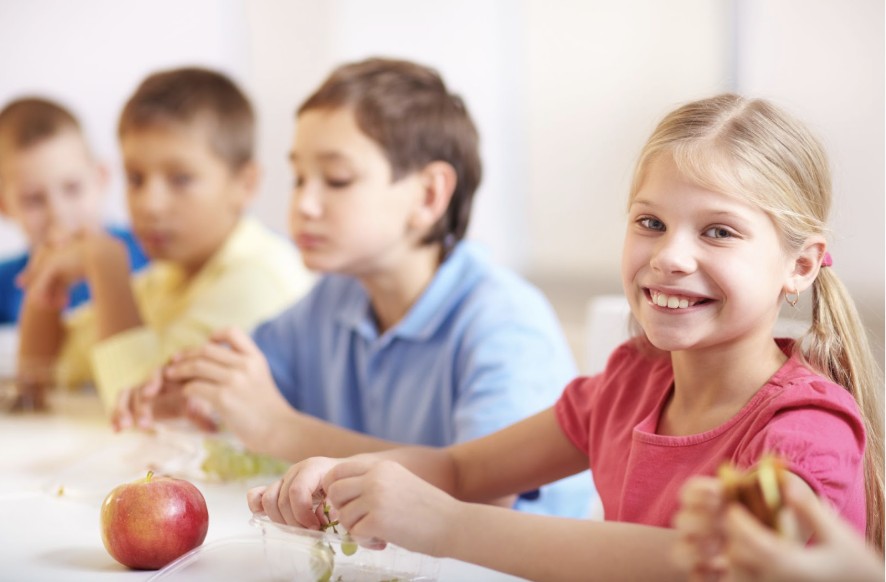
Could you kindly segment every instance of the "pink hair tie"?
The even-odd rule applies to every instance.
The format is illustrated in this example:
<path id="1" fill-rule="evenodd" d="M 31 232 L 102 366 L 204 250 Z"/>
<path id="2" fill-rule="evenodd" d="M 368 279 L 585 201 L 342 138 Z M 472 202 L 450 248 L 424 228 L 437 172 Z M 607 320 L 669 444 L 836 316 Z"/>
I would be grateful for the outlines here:
<path id="1" fill-rule="evenodd" d="M 821 266 L 824 267 L 830 267 L 833 265 L 833 261 L 831 256 L 829 252 L 825 252 L 822 258 Z"/>

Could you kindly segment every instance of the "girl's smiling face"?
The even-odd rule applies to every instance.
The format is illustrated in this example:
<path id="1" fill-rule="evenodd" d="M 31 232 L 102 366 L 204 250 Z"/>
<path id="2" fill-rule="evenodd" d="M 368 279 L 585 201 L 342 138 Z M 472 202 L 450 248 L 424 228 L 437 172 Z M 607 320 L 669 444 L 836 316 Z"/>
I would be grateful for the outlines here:
<path id="1" fill-rule="evenodd" d="M 682 175 L 669 154 L 661 154 L 649 164 L 645 178 L 630 205 L 622 263 L 623 285 L 634 315 L 651 343 L 661 350 L 674 351 L 724 347 L 754 338 L 770 340 L 785 289 L 790 289 L 795 262 L 785 253 L 773 221 L 763 211 L 735 197 L 709 190 L 688 180 Z"/>

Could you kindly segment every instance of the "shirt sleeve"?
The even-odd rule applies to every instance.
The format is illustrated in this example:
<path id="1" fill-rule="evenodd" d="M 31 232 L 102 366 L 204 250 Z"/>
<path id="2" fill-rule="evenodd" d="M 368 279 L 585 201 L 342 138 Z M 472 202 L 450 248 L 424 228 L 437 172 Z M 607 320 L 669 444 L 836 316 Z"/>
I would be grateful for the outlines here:
<path id="1" fill-rule="evenodd" d="M 566 342 L 540 328 L 511 323 L 497 326 L 494 330 L 475 338 L 463 353 L 458 364 L 462 368 L 454 412 L 454 442 L 461 442 L 489 434 L 552 406 L 566 381 L 578 374 Z"/>
<path id="2" fill-rule="evenodd" d="M 258 326 L 252 334 L 252 338 L 265 357 L 274 382 L 280 392 L 294 408 L 298 409 L 302 407 L 300 395 L 300 383 L 297 376 L 298 368 L 297 363 L 299 354 L 313 346 L 298 342 L 300 330 L 308 329 L 302 322 L 301 315 L 304 311 L 304 306 L 312 294 L 305 298 L 282 313 Z"/>
<path id="3" fill-rule="evenodd" d="M 865 433 L 862 418 L 848 410 L 828 407 L 808 406 L 788 409 L 780 412 L 751 440 L 738 461 L 741 466 L 750 466 L 766 453 L 775 453 L 787 461 L 790 471 L 805 481 L 819 496 L 829 499 L 834 506 L 842 509 L 853 497 L 860 486 L 863 491 L 863 460 L 865 444 Z"/>
<path id="4" fill-rule="evenodd" d="M 566 437 L 585 455 L 589 456 L 589 434 L 592 405 L 592 395 L 594 391 L 595 378 L 580 377 L 575 379 L 567 385 L 555 406 L 555 414 L 561 428 Z"/>
<path id="5" fill-rule="evenodd" d="M 112 406 L 121 391 L 144 382 L 154 370 L 180 350 L 202 344 L 216 330 L 231 326 L 249 330 L 259 322 L 274 315 L 295 298 L 296 290 L 263 266 L 240 263 L 227 269 L 190 296 L 180 314 L 165 325 L 155 326 L 147 325 L 129 330 L 97 343 L 90 354 L 93 375 L 99 392 L 106 408 Z"/>

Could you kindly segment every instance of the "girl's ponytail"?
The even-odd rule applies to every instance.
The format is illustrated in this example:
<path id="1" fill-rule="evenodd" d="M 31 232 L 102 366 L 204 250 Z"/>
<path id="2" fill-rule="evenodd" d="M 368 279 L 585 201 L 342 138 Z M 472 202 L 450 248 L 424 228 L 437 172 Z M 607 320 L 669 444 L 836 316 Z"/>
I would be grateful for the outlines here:
<path id="1" fill-rule="evenodd" d="M 812 325 L 801 341 L 803 354 L 809 365 L 849 390 L 858 404 L 864 418 L 867 440 L 864 460 L 867 510 L 867 539 L 883 553 L 884 469 L 884 448 L 882 382 L 877 364 L 873 358 L 868 339 L 853 301 L 845 288 L 831 268 L 822 267 L 812 287 Z"/>

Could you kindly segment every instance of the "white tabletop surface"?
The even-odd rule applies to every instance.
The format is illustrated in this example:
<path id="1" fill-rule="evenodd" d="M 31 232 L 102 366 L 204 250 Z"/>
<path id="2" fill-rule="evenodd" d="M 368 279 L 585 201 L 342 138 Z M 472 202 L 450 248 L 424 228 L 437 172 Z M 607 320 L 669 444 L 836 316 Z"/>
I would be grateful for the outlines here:
<path id="1" fill-rule="evenodd" d="M 170 435 L 150 436 L 138 433 L 113 434 L 103 417 L 97 397 L 93 394 L 56 396 L 50 413 L 0 414 L 0 581 L 148 580 L 155 572 L 131 571 L 117 563 L 106 551 L 101 540 L 99 514 L 102 499 L 114 486 L 145 474 L 144 460 L 170 455 Z M 192 480 L 206 498 L 210 519 L 205 548 L 218 547 L 230 540 L 260 539 L 260 532 L 249 524 L 250 514 L 245 503 L 246 483 L 216 483 Z M 438 578 L 440 582 L 515 582 L 521 579 L 462 562 L 442 559 Z M 174 578 L 188 581 L 192 576 L 183 574 Z M 262 580 L 261 569 L 257 567 L 255 580 Z"/>

